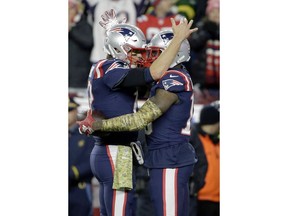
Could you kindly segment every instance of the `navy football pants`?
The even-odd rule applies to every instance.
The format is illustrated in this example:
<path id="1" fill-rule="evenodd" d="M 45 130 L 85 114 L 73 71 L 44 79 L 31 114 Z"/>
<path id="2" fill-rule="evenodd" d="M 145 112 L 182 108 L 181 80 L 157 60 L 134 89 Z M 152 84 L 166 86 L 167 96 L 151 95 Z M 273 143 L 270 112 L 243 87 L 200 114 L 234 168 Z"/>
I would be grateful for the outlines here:
<path id="1" fill-rule="evenodd" d="M 112 189 L 113 181 L 113 175 L 116 159 L 117 154 L 118 146 L 114 145 L 95 145 L 91 153 L 90 159 L 90 163 L 92 171 L 95 176 L 99 182 L 99 186 L 100 214 L 102 216 L 131 216 L 133 209 L 134 190 L 124 191 L 116 190 Z M 133 170 L 133 188 L 135 188 L 135 173 Z"/>
<path id="2" fill-rule="evenodd" d="M 189 216 L 189 178 L 192 173 L 195 164 L 177 168 L 150 169 L 149 170 L 150 175 L 149 186 L 151 199 L 155 209 L 156 216 Z"/>

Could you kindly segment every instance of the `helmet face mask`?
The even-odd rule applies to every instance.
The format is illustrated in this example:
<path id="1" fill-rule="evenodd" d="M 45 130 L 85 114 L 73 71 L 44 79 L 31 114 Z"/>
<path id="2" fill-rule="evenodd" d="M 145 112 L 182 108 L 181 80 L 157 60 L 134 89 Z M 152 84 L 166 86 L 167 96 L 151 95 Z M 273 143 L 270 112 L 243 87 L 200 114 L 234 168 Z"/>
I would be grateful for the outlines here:
<path id="1" fill-rule="evenodd" d="M 135 68 L 136 67 L 144 67 L 146 60 L 146 48 L 138 48 L 130 47 L 130 49 L 127 53 L 127 58 L 129 62 L 131 67 Z"/>
<path id="2" fill-rule="evenodd" d="M 152 63 L 156 60 L 161 52 L 159 48 L 157 47 L 147 47 L 143 48 L 131 48 L 131 49 L 127 54 L 127 58 L 132 65 L 134 65 L 134 67 L 150 67 Z"/>
<path id="3" fill-rule="evenodd" d="M 148 47 L 147 45 L 146 51 L 147 49 L 146 54 L 145 63 L 145 67 L 150 67 L 153 62 L 158 58 L 162 51 L 161 50 L 159 47 Z"/>
<path id="4" fill-rule="evenodd" d="M 161 51 L 163 51 L 168 47 L 171 42 L 171 41 L 174 36 L 173 31 L 171 30 L 164 30 L 166 31 L 162 31 L 155 35 L 153 37 L 148 45 L 148 47 L 156 47 L 160 48 Z M 178 52 L 175 58 L 170 66 L 171 68 L 183 62 L 185 62 L 189 61 L 190 57 L 190 45 L 187 39 L 185 39 L 182 43 Z"/>

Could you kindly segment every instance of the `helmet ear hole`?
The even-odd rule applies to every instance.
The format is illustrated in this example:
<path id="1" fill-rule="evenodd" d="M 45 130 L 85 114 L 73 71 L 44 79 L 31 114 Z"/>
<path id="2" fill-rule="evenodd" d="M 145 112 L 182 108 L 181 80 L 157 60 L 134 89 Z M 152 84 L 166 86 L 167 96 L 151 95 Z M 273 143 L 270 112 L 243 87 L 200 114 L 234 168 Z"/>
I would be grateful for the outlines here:
<path id="1" fill-rule="evenodd" d="M 127 54 L 131 49 L 131 48 L 128 44 L 124 44 L 123 47 L 123 48 L 126 52 Z"/>
<path id="2" fill-rule="evenodd" d="M 121 53 L 121 51 L 116 48 L 114 48 L 115 52 L 117 53 Z"/>

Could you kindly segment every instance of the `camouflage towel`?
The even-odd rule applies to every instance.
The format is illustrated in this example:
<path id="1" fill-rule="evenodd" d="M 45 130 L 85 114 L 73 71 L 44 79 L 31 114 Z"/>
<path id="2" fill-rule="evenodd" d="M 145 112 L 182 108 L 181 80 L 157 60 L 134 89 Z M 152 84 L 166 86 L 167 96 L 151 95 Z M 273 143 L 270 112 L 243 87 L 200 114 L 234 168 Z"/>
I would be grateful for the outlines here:
<path id="1" fill-rule="evenodd" d="M 133 189 L 132 174 L 132 151 L 131 147 L 127 146 L 123 146 L 119 145 L 118 148 L 116 160 L 116 163 L 114 172 L 113 189 L 120 190 L 129 190 Z"/>

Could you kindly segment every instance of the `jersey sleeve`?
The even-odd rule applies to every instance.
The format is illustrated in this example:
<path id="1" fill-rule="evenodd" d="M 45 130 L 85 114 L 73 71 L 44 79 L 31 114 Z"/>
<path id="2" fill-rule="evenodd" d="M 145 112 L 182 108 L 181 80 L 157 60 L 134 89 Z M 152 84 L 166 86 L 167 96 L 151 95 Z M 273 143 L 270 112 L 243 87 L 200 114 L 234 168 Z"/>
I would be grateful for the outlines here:
<path id="1" fill-rule="evenodd" d="M 175 93 L 179 92 L 188 91 L 192 91 L 192 85 L 191 78 L 186 75 L 186 74 L 180 72 L 174 71 L 176 72 L 168 72 L 163 76 L 162 77 L 157 84 L 159 89 L 160 88 L 163 89 L 167 91 Z"/>
<path id="2" fill-rule="evenodd" d="M 104 66 L 105 71 L 103 76 L 103 80 L 106 85 L 110 88 L 113 89 L 118 86 L 120 82 L 124 79 L 127 74 L 129 70 L 129 66 L 125 63 L 121 61 L 117 60 L 119 61 L 114 61 L 108 65 Z"/>

